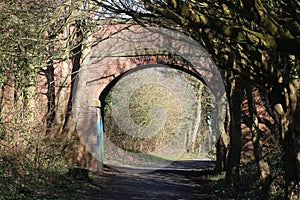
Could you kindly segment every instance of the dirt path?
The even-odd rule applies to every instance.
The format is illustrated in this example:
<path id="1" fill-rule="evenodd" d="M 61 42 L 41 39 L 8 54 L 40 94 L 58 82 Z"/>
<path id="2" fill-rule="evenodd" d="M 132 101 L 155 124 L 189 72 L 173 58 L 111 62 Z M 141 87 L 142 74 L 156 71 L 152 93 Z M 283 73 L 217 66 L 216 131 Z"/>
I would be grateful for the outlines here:
<path id="1" fill-rule="evenodd" d="M 206 160 L 190 160 L 186 161 L 177 161 L 173 163 L 166 168 L 157 170 L 149 173 L 127 173 L 121 172 L 111 169 L 106 169 L 97 178 L 106 184 L 102 192 L 90 194 L 86 199 L 103 200 L 116 199 L 125 200 L 130 199 L 134 200 L 155 199 L 172 199 L 176 200 L 203 199 L 214 199 L 213 190 L 211 181 L 207 179 L 207 175 L 212 172 L 212 171 L 207 168 L 213 166 L 213 162 Z"/>

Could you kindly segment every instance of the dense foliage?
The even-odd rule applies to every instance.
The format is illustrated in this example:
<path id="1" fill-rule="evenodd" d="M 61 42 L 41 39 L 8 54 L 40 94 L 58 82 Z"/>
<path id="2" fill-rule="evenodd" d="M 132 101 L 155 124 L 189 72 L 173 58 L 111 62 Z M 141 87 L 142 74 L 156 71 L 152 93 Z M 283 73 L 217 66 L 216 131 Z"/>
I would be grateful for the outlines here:
<path id="1" fill-rule="evenodd" d="M 163 79 L 167 79 L 173 76 L 173 80 L 180 79 L 186 80 L 192 92 L 191 96 L 184 96 L 179 97 L 175 95 L 173 89 L 160 84 L 146 84 L 137 89 L 130 98 L 129 107 L 131 119 L 140 127 L 144 128 L 150 125 L 151 129 L 154 133 L 150 132 L 144 137 L 134 137 L 138 130 L 131 130 L 136 133 L 127 133 L 119 127 L 115 119 L 112 108 L 116 102 L 112 100 L 112 95 L 116 92 L 120 92 L 121 88 L 114 86 L 105 99 L 105 112 L 104 116 L 105 134 L 113 144 L 118 144 L 120 148 L 129 150 L 135 152 L 141 152 L 150 154 L 157 150 L 163 149 L 168 144 L 172 141 L 179 131 L 182 132 L 181 137 L 179 142 L 185 144 L 183 146 L 179 145 L 175 145 L 162 155 L 167 159 L 175 159 L 179 156 L 184 156 L 175 152 L 182 148 L 183 154 L 192 154 L 198 157 L 207 157 L 209 152 L 214 148 L 215 138 L 210 134 L 208 120 L 214 104 L 214 100 L 210 91 L 202 82 L 193 76 L 184 72 L 179 71 L 175 69 L 161 68 L 149 68 L 143 70 L 148 70 L 157 77 L 159 76 Z M 118 109 L 118 115 L 122 116 L 126 116 L 125 110 Z M 145 79 L 146 73 L 140 72 L 139 78 Z M 192 94 L 196 97 L 195 101 L 192 100 Z M 124 102 L 118 102 L 118 104 L 126 104 L 125 100 Z M 195 127 L 194 124 L 200 124 Z M 155 111 L 158 113 L 150 113 Z M 157 123 L 155 118 L 159 120 Z M 185 99 L 190 97 L 190 100 Z M 184 105 L 182 102 L 186 102 Z M 162 113 L 159 113 L 160 109 Z"/>

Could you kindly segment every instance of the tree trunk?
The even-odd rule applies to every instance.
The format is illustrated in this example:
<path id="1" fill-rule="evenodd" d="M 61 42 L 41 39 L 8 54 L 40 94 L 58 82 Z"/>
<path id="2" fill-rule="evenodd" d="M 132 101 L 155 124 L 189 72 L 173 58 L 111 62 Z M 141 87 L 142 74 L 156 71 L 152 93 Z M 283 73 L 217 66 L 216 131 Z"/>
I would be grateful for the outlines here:
<path id="1" fill-rule="evenodd" d="M 46 125 L 47 127 L 46 134 L 49 134 L 51 130 L 53 121 L 54 121 L 55 115 L 55 109 L 56 105 L 55 100 L 56 96 L 55 91 L 55 84 L 54 75 L 55 77 L 54 70 L 53 62 L 52 60 L 48 62 L 48 64 L 46 70 L 44 70 L 45 75 L 47 80 L 47 88 L 48 86 L 46 97 L 47 95 L 47 104 L 48 110 L 47 108 Z"/>
<path id="2" fill-rule="evenodd" d="M 199 128 L 201 121 L 201 117 L 202 105 L 201 100 L 202 102 L 202 94 L 204 85 L 202 83 L 199 85 L 198 94 L 198 100 L 196 112 L 196 120 L 195 118 L 194 123 L 192 128 L 191 135 L 190 152 L 195 153 L 195 147 L 196 141 L 198 134 Z M 204 136 L 203 137 L 204 139 Z"/>
<path id="3" fill-rule="evenodd" d="M 259 128 L 259 123 L 257 114 L 256 105 L 253 93 L 253 88 L 251 85 L 247 85 L 246 89 L 247 93 L 248 106 L 250 115 L 250 119 L 249 122 L 251 123 L 246 125 L 251 129 L 252 135 L 252 139 L 254 154 L 259 172 L 260 172 L 260 178 L 263 184 L 264 194 L 268 195 L 270 185 L 271 181 L 271 175 L 268 162 L 267 163 L 266 157 L 263 152 L 262 145 L 262 139 L 261 141 L 262 136 L 262 132 Z"/>
<path id="4" fill-rule="evenodd" d="M 93 171 L 97 170 L 97 165 L 99 164 L 96 159 L 92 157 L 92 156 L 80 138 L 77 132 L 76 127 L 76 122 L 74 121 L 72 109 L 73 107 L 72 103 L 74 100 L 77 84 L 78 73 L 81 67 L 82 58 L 86 59 L 86 57 L 90 57 L 88 55 L 91 48 L 85 48 L 83 51 L 83 34 L 81 24 L 78 23 L 76 29 L 76 39 L 77 43 L 72 51 L 73 56 L 72 61 L 71 84 L 71 88 L 69 98 L 68 105 L 65 122 L 63 129 L 64 134 L 67 134 L 69 139 L 72 140 L 71 147 L 73 151 L 73 156 L 66 158 L 72 160 L 73 167 L 71 171 L 74 178 L 87 179 L 88 181 L 88 173 L 85 172 L 93 169 Z M 91 38 L 89 37 L 86 42 L 89 43 Z M 81 177 L 85 175 L 87 177 Z M 85 35 L 89 35 L 88 33 Z"/>
<path id="5" fill-rule="evenodd" d="M 285 99 L 285 103 L 287 108 L 286 113 L 280 104 L 276 105 L 276 111 L 280 114 L 282 130 L 283 140 L 283 144 L 285 152 L 285 191 L 287 199 L 300 199 L 300 156 L 299 152 L 300 144 L 299 139 L 300 141 L 300 134 L 299 129 L 300 119 L 299 115 L 300 111 L 300 107 L 299 103 L 300 99 L 299 91 L 300 87 L 300 80 L 296 79 L 289 83 L 288 87 L 284 88 Z"/>
<path id="6" fill-rule="evenodd" d="M 219 137 L 218 141 L 217 139 L 216 148 L 216 153 L 217 151 L 216 160 L 216 164 L 215 171 L 217 172 L 221 172 L 225 170 L 226 170 L 226 148 L 222 139 L 222 137 Z"/>
<path id="7" fill-rule="evenodd" d="M 70 87 L 69 82 L 70 84 L 70 79 L 69 75 L 71 71 L 70 68 L 71 61 L 70 58 L 70 52 L 69 41 L 65 40 L 64 44 L 65 52 L 63 60 L 61 64 L 60 80 L 59 87 L 57 94 L 57 108 L 55 117 L 54 121 L 55 129 L 56 134 L 61 132 L 66 119 L 67 107 L 69 102 L 68 101 L 70 93 Z M 67 38 L 70 37 L 70 29 L 69 25 L 67 25 L 63 32 L 63 38 Z"/>
<path id="8" fill-rule="evenodd" d="M 285 180 L 285 199 L 300 199 L 300 193 L 299 188 L 300 184 L 299 179 L 300 181 L 300 158 L 299 153 L 300 141 L 300 134 L 299 129 L 300 119 L 299 115 L 300 111 L 299 105 L 300 97 L 299 93 L 300 85 L 300 79 L 294 79 L 286 86 L 281 83 L 273 87 L 270 96 L 274 99 L 272 103 L 275 112 L 276 118 L 279 128 L 279 132 L 284 151 L 283 160 L 284 160 Z"/>
<path id="9" fill-rule="evenodd" d="M 218 111 L 218 115 L 217 128 L 220 134 L 218 141 L 217 139 L 216 148 L 216 155 L 217 153 L 216 160 L 216 166 L 215 171 L 220 172 L 226 170 L 227 170 L 227 157 L 229 145 L 230 143 L 230 139 L 228 133 L 229 120 L 230 121 L 228 104 L 225 100 L 225 102 L 218 102 L 217 107 Z"/>
<path id="10" fill-rule="evenodd" d="M 70 174 L 76 179 L 82 179 L 87 180 L 89 179 L 88 174 L 89 158 L 90 156 L 86 148 L 82 142 L 77 134 L 72 112 L 72 103 L 74 94 L 76 87 L 76 79 L 78 75 L 79 70 L 81 66 L 82 46 L 83 38 L 83 34 L 81 29 L 80 24 L 77 24 L 76 30 L 76 37 L 77 43 L 74 43 L 75 47 L 72 51 L 73 56 L 72 60 L 71 81 L 70 95 L 69 96 L 67 110 L 65 118 L 65 122 L 63 128 L 63 134 L 66 135 L 68 140 L 72 140 L 68 147 L 72 150 L 73 155 L 65 158 L 72 163 L 73 167 L 70 170 Z"/>
<path id="11" fill-rule="evenodd" d="M 240 177 L 239 170 L 241 151 L 242 146 L 241 135 L 241 107 L 244 94 L 243 91 L 244 90 L 243 86 L 242 81 L 236 79 L 231 88 L 231 91 L 229 101 L 231 113 L 229 114 L 231 115 L 230 120 L 231 118 L 230 125 L 230 144 L 228 158 L 228 166 L 226 176 L 227 180 L 231 183 L 235 183 L 239 181 Z"/>

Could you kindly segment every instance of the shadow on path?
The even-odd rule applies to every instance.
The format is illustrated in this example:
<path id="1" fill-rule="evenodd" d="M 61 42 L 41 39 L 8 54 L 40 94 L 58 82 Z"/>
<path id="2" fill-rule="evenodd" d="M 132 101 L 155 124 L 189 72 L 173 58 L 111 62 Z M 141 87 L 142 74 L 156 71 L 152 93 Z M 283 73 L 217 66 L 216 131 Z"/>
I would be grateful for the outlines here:
<path id="1" fill-rule="evenodd" d="M 102 191 L 90 195 L 85 199 L 92 199 L 97 200 L 106 199 L 104 200 L 113 199 L 111 200 L 118 199 L 122 200 L 133 199 L 169 199 L 179 200 L 200 199 L 215 199 L 213 194 L 212 181 L 207 178 L 208 175 L 213 174 L 212 168 L 214 165 L 214 161 L 210 160 L 188 160 L 184 161 L 176 161 L 165 168 L 156 170 L 148 173 L 128 173 L 120 172 L 110 168 L 105 168 L 103 172 L 99 173 L 96 178 L 101 182 L 105 182 L 105 186 Z"/>

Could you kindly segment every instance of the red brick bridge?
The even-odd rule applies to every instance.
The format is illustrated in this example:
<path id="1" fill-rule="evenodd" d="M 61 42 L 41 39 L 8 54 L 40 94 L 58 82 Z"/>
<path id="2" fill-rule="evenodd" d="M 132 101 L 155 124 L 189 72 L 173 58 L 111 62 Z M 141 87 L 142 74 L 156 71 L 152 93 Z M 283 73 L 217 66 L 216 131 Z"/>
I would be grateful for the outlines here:
<path id="1" fill-rule="evenodd" d="M 225 93 L 223 82 L 218 70 L 206 51 L 194 41 L 181 33 L 161 28 L 147 28 L 137 25 L 112 25 L 106 26 L 98 33 L 92 36 L 89 41 L 96 41 L 100 38 L 107 38 L 88 49 L 85 50 L 83 60 L 77 83 L 76 91 L 73 100 L 74 118 L 77 132 L 87 149 L 94 157 L 96 154 L 96 132 L 95 130 L 97 118 L 97 110 L 93 105 L 94 100 L 105 96 L 111 87 L 109 84 L 115 82 L 125 73 L 133 69 L 138 69 L 147 64 L 164 64 L 191 74 L 199 79 L 208 86 L 215 96 L 217 105 L 223 105 Z M 77 151 L 77 157 L 78 161 L 84 158 L 81 151 Z M 224 108 L 220 106 L 216 111 L 220 111 Z M 86 167 L 94 168 L 91 166 L 81 166 Z M 220 120 L 223 117 L 219 115 Z"/>

